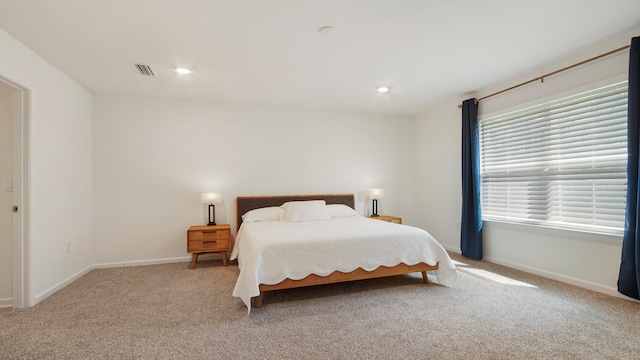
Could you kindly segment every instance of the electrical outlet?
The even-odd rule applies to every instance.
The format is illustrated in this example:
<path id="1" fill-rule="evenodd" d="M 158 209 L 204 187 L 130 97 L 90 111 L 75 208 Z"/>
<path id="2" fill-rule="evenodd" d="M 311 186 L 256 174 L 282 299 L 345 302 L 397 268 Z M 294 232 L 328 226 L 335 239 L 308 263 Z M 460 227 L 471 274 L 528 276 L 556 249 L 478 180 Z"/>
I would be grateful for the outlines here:
<path id="1" fill-rule="evenodd" d="M 71 253 L 71 242 L 67 242 L 66 245 L 66 251 L 67 253 Z"/>

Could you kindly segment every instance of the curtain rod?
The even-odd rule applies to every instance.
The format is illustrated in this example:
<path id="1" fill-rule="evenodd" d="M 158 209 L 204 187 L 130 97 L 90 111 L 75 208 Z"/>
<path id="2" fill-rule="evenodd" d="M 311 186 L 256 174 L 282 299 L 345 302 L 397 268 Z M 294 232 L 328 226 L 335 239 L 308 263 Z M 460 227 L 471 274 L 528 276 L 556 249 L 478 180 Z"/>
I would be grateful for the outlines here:
<path id="1" fill-rule="evenodd" d="M 574 64 L 552 72 L 535 78 L 522 83 L 516 85 L 482 97 L 476 100 L 476 103 L 480 101 L 503 93 L 537 81 L 544 82 L 544 78 L 554 75 L 599 59 L 616 53 L 630 48 L 630 45 L 627 45 L 616 49 Z M 458 104 L 458 108 L 462 108 L 462 104 Z"/>

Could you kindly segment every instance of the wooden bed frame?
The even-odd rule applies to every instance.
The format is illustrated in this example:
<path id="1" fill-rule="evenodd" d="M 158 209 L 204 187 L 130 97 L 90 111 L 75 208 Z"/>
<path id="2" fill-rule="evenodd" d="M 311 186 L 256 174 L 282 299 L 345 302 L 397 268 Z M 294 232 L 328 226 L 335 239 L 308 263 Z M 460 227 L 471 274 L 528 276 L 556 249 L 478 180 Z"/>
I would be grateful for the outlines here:
<path id="1" fill-rule="evenodd" d="M 265 293 L 268 291 L 327 284 L 375 278 L 400 275 L 418 272 L 422 274 L 424 284 L 428 284 L 427 271 L 438 270 L 438 262 L 434 265 L 429 265 L 425 263 L 421 263 L 414 265 L 407 265 L 401 262 L 399 265 L 392 267 L 381 266 L 371 272 L 360 268 L 348 273 L 336 271 L 327 276 L 320 276 L 313 274 L 299 280 L 286 279 L 279 283 L 271 285 L 263 284 L 259 284 L 260 295 L 253 298 L 253 307 L 260 308 L 263 304 Z M 279 206 L 289 201 L 321 200 L 325 200 L 327 204 L 343 204 L 355 209 L 355 202 L 353 194 L 319 194 L 317 195 L 296 195 L 274 196 L 253 196 L 237 197 L 236 205 L 237 219 L 237 229 L 239 229 L 242 223 L 242 215 L 248 211 L 260 208 L 272 206 Z"/>

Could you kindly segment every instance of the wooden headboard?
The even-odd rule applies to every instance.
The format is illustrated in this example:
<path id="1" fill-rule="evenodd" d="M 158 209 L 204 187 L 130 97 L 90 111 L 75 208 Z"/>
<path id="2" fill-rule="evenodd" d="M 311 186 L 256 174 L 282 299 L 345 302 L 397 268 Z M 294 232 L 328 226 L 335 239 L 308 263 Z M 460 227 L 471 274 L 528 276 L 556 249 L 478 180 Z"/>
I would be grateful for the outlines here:
<path id="1" fill-rule="evenodd" d="M 242 215 L 251 210 L 267 207 L 275 206 L 279 206 L 289 201 L 323 200 L 325 200 L 327 204 L 343 204 L 355 209 L 355 200 L 353 194 L 319 194 L 315 195 L 294 195 L 272 196 L 249 196 L 237 197 L 236 210 L 237 229 L 239 229 L 242 223 Z"/>

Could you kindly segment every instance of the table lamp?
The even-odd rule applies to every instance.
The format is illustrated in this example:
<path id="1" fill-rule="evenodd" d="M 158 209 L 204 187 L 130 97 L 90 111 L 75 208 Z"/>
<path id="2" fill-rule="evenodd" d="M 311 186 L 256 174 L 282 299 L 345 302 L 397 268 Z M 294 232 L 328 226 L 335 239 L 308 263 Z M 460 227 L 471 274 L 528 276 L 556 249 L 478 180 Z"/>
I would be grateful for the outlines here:
<path id="1" fill-rule="evenodd" d="M 222 198 L 220 193 L 201 193 L 202 204 L 209 204 L 208 213 L 208 226 L 216 225 L 215 220 L 215 204 L 221 203 Z"/>
<path id="2" fill-rule="evenodd" d="M 369 194 L 369 198 L 372 199 L 372 217 L 377 217 L 379 216 L 378 211 L 378 199 L 382 198 L 384 194 L 384 190 L 379 188 L 372 188 L 368 190 Z"/>

